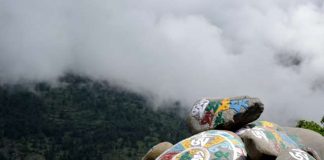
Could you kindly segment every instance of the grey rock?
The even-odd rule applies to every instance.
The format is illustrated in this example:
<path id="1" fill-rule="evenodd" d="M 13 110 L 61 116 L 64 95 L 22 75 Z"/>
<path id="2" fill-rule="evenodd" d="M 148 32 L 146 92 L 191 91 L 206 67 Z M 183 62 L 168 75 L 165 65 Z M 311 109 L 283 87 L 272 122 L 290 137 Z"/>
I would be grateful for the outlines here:
<path id="1" fill-rule="evenodd" d="M 259 118 L 263 110 L 263 103 L 258 98 L 254 98 L 247 96 L 241 96 L 239 97 L 225 98 L 221 99 L 209 98 L 205 98 L 201 99 L 194 104 L 191 110 L 191 112 L 188 118 L 188 123 L 189 127 L 193 133 L 196 133 L 212 129 L 221 129 L 233 131 L 238 129 L 247 124 Z"/>
<path id="2" fill-rule="evenodd" d="M 246 153 L 244 145 L 242 141 L 239 136 L 234 133 L 229 131 L 219 130 L 208 130 L 210 131 L 205 131 L 198 134 L 194 135 L 179 142 L 163 153 L 155 160 L 216 160 L 223 160 L 227 159 L 236 160 L 242 160 L 246 159 Z"/>
<path id="3" fill-rule="evenodd" d="M 324 137 L 318 133 L 315 132 L 307 129 L 299 128 L 287 127 L 283 127 L 283 128 L 290 137 L 296 137 L 296 139 L 299 143 L 303 145 L 299 147 L 303 147 L 310 148 L 307 150 L 311 150 L 312 149 L 316 151 L 318 155 L 321 159 L 324 159 Z M 313 151 L 309 151 L 311 155 Z"/>
<path id="4" fill-rule="evenodd" d="M 281 152 L 287 149 L 295 148 L 299 148 L 300 145 L 295 141 L 289 137 L 281 127 L 276 124 L 270 122 L 264 121 L 256 121 L 239 130 L 236 132 L 242 139 L 246 147 L 247 152 L 249 157 L 254 160 L 265 159 L 266 156 L 268 160 L 269 159 L 273 159 L 278 156 L 279 156 Z"/>
<path id="5" fill-rule="evenodd" d="M 288 149 L 280 153 L 280 155 L 275 159 L 278 160 L 316 160 L 315 158 L 305 151 L 304 151 L 300 149 L 292 148 L 294 149 Z"/>
<path id="6" fill-rule="evenodd" d="M 170 142 L 162 142 L 152 147 L 146 154 L 142 159 L 143 160 L 154 160 L 159 156 L 165 151 L 173 146 Z"/>

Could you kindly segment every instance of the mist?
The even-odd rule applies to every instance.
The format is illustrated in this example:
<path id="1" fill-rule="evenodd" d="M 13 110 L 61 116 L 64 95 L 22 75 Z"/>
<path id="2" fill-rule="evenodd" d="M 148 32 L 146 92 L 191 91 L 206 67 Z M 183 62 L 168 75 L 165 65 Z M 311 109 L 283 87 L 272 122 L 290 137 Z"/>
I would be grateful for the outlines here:
<path id="1" fill-rule="evenodd" d="M 129 0 L 94 0 L 90 1 L 84 0 L 28 0 L 0 0 L 0 78 L 3 83 L 20 83 L 24 81 L 54 81 L 60 76 L 67 72 L 71 72 L 88 76 L 97 79 L 106 80 L 138 93 L 150 94 L 156 104 L 170 100 L 178 100 L 189 108 L 198 99 L 202 97 L 226 97 L 244 95 L 258 97 L 265 103 L 265 110 L 261 118 L 287 125 L 295 123 L 295 120 L 302 119 L 319 121 L 324 112 L 322 101 L 324 97 L 324 0 L 249 0 L 245 1 L 233 0 L 152 0 L 148 1 L 140 0 L 135 1 Z"/>

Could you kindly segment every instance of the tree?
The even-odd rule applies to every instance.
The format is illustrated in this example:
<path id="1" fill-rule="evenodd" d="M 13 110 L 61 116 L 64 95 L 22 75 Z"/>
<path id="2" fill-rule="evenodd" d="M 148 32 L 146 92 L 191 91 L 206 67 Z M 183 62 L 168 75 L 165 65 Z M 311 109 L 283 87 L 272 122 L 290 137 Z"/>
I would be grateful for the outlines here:
<path id="1" fill-rule="evenodd" d="M 52 86 L 44 82 L 38 83 L 34 85 L 25 86 L 24 84 L 18 85 L 0 85 L 0 160 L 13 159 L 35 154 L 40 155 L 49 160 L 71 160 L 76 159 L 91 160 L 108 159 L 115 160 L 140 159 L 152 146 L 162 141 L 170 141 L 172 144 L 189 136 L 189 132 L 184 120 L 178 114 L 183 108 L 180 103 L 172 102 L 160 107 L 162 110 L 154 110 L 153 108 L 144 96 L 129 91 L 122 88 L 112 86 L 106 81 L 93 80 L 86 77 L 71 74 L 67 74 L 59 80 L 60 85 Z"/>
<path id="2" fill-rule="evenodd" d="M 312 130 L 319 133 L 324 136 L 324 115 L 321 120 L 321 125 L 313 121 L 309 121 L 303 120 L 298 121 L 298 123 L 296 127 L 308 129 Z"/>

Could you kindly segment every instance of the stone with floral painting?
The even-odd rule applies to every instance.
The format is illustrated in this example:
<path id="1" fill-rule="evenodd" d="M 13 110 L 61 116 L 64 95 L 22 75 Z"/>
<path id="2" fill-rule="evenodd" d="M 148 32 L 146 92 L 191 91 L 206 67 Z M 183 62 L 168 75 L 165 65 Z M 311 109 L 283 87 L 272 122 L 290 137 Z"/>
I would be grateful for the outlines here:
<path id="1" fill-rule="evenodd" d="M 263 110 L 263 103 L 258 98 L 254 98 L 246 96 L 242 96 L 240 97 L 236 97 L 219 99 L 213 98 L 204 98 L 197 101 L 193 106 L 191 110 L 190 114 L 188 118 L 188 124 L 190 128 L 193 133 L 197 133 L 203 131 L 213 129 L 224 129 L 234 131 L 247 124 L 259 118 Z"/>

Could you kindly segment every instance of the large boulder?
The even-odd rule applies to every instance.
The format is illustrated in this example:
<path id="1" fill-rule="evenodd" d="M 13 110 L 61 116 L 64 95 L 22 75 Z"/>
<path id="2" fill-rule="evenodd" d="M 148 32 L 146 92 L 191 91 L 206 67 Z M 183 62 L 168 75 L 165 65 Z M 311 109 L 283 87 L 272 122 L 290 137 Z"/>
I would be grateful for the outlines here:
<path id="1" fill-rule="evenodd" d="M 229 131 L 217 130 L 209 130 L 195 135 L 183 140 L 176 144 L 171 148 L 167 150 L 156 159 L 157 160 L 214 160 L 218 160 L 227 159 L 236 160 L 245 159 L 247 157 L 244 145 L 240 138 L 234 133 Z"/>
<path id="2" fill-rule="evenodd" d="M 311 155 L 315 154 L 317 153 L 320 158 L 323 159 L 324 159 L 324 137 L 318 133 L 315 132 L 307 129 L 299 128 L 287 127 L 283 127 L 283 128 L 287 134 L 301 145 L 300 147 L 302 148 L 306 148 L 303 150 L 307 150 Z M 316 155 L 313 156 L 316 157 Z"/>
<path id="3" fill-rule="evenodd" d="M 240 97 L 236 97 L 220 99 L 208 98 L 204 98 L 196 102 L 193 106 L 190 114 L 188 118 L 188 124 L 192 132 L 196 133 L 212 129 L 222 129 L 229 130 L 233 131 L 240 128 L 245 125 L 259 118 L 263 110 L 263 104 L 258 98 L 254 98 L 246 96 L 242 96 Z"/>
<path id="4" fill-rule="evenodd" d="M 162 142 L 152 147 L 146 154 L 142 159 L 143 160 L 154 160 L 165 151 L 173 146 L 170 142 Z"/>
<path id="5" fill-rule="evenodd" d="M 288 149 L 280 153 L 276 159 L 277 160 L 316 160 L 315 158 L 305 151 L 301 150 L 302 149 L 298 149 L 292 148 L 294 149 Z"/>
<path id="6" fill-rule="evenodd" d="M 263 111 L 263 104 L 259 99 L 246 96 L 236 97 L 220 99 L 210 98 L 204 98 L 196 102 L 192 108 L 188 120 L 189 127 L 193 133 L 199 133 L 181 141 L 174 145 L 164 142 L 155 146 L 144 156 L 143 160 L 213 160 L 229 159 L 233 160 L 246 159 L 258 160 L 263 159 L 291 160 L 295 159 L 300 160 L 317 160 L 324 159 L 324 137 L 317 133 L 306 129 L 286 127 L 281 127 L 277 124 L 265 121 L 256 121 L 260 116 Z"/>
<path id="7" fill-rule="evenodd" d="M 316 151 L 314 151 L 310 148 L 305 147 L 299 139 L 299 137 L 292 137 L 288 134 L 287 134 L 285 130 L 277 124 L 265 121 L 258 121 L 251 123 L 236 132 L 242 139 L 246 147 L 247 152 L 249 157 L 254 160 L 265 159 L 274 159 L 277 157 L 282 157 L 281 160 L 289 156 L 285 156 L 284 152 L 288 150 L 292 151 L 296 150 L 303 150 L 309 153 L 310 156 L 313 156 L 313 158 L 320 159 L 317 155 Z"/>

